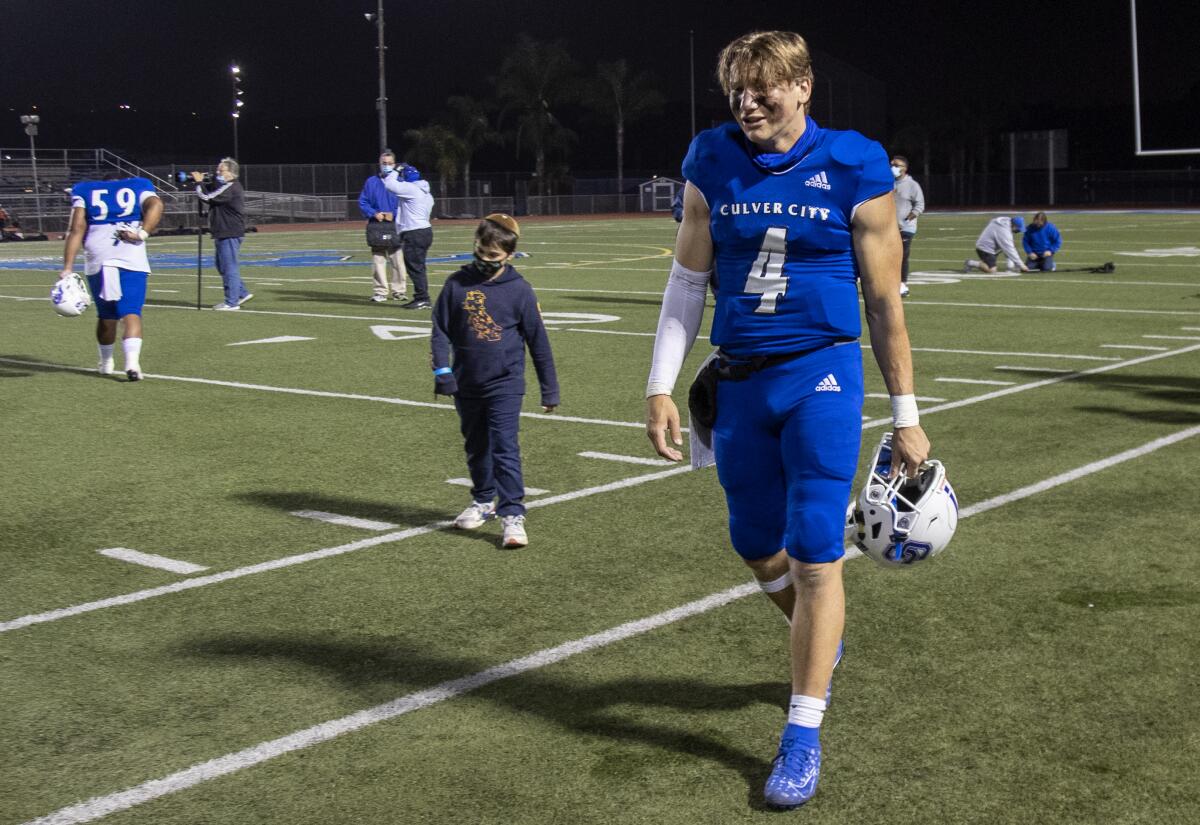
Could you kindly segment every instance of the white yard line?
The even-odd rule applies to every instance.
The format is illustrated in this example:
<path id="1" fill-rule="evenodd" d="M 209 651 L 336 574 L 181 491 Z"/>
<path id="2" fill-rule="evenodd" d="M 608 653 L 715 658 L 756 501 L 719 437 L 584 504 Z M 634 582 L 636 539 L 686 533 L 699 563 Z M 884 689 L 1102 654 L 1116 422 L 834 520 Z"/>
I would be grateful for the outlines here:
<path id="1" fill-rule="evenodd" d="M 939 403 L 948 400 L 944 398 L 925 396 L 916 396 L 914 400 L 921 402 Z M 866 393 L 865 398 L 884 399 L 889 399 L 892 397 L 887 393 Z"/>
<path id="2" fill-rule="evenodd" d="M 946 377 L 937 377 L 933 380 L 937 382 L 973 384 L 978 385 L 1012 386 L 1016 382 L 1006 381 L 962 378 Z"/>
<path id="3" fill-rule="evenodd" d="M 292 511 L 291 515 L 337 525 L 346 526 L 377 532 L 396 529 L 399 525 L 391 523 L 360 518 L 321 511 L 302 510 L 300 511 Z"/>
<path id="4" fill-rule="evenodd" d="M 467 478 L 452 478 L 445 480 L 448 484 L 470 488 L 474 485 L 471 479 Z M 524 491 L 525 495 L 530 496 L 536 496 L 545 494 L 550 491 L 540 488 L 525 486 Z"/>
<path id="5" fill-rule="evenodd" d="M 405 399 L 274 386 L 189 377 L 146 373 L 144 377 L 157 380 L 199 384 L 313 397 L 368 401 L 398 405 L 444 410 L 455 410 L 452 404 L 416 401 Z M 644 422 L 626 422 L 533 412 L 520 412 L 521 417 L 559 422 L 591 424 L 640 429 L 645 427 Z M 85 373 L 94 373 L 95 369 L 0 357 L 0 363 L 10 363 L 28 366 L 39 366 Z"/>
<path id="6" fill-rule="evenodd" d="M 1100 344 L 1102 348 L 1135 350 L 1150 351 L 1167 351 L 1169 347 L 1136 345 L 1110 344 Z"/>
<path id="7" fill-rule="evenodd" d="M 756 582 L 737 585 L 672 609 L 535 652 L 468 675 L 446 681 L 375 706 L 236 751 L 111 794 L 95 797 L 27 822 L 22 825 L 75 825 L 90 822 L 268 761 L 285 754 L 309 748 L 396 717 L 453 699 L 492 683 L 553 665 L 579 654 L 598 649 L 716 609 L 761 591 Z M 1200 434 L 1200 426 L 1193 427 L 963 509 L 959 519 L 965 519 L 1076 480 Z"/>
<path id="8" fill-rule="evenodd" d="M 1142 315 L 1167 315 L 1200 316 L 1200 311 L 1172 310 L 1148 310 L 1119 308 L 1077 307 L 1045 305 L 1007 304 L 963 302 L 946 302 L 914 300 L 910 299 L 905 301 L 905 306 L 931 306 L 998 309 L 1010 309 L 1020 311 L 1036 310 L 1041 311 L 1080 312 L 1127 314 Z"/>
<path id="9" fill-rule="evenodd" d="M 1185 336 L 1163 335 L 1143 335 L 1142 337 L 1147 339 L 1162 340 L 1191 341 L 1200 341 L 1200 336 Z"/>
<path id="10" fill-rule="evenodd" d="M 453 521 L 440 521 L 426 525 L 383 534 L 349 543 L 302 553 L 161 586 L 0 622 L 0 633 L 83 614 L 106 608 L 131 604 L 164 595 L 181 592 L 265 572 L 276 570 L 411 538 L 451 527 Z M 658 472 L 628 478 L 527 503 L 526 508 L 541 507 L 635 486 L 690 471 L 690 466 L 685 465 Z"/>
<path id="11" fill-rule="evenodd" d="M 673 462 L 663 459 L 657 459 L 641 456 L 631 456 L 592 451 L 584 451 L 576 454 L 581 457 L 616 462 L 652 466 L 670 466 Z"/>
<path id="12" fill-rule="evenodd" d="M 269 338 L 236 342 L 227 344 L 226 346 L 242 346 L 260 344 L 282 343 L 289 342 L 309 341 L 317 339 L 310 337 L 301 336 L 284 335 Z"/>
<path id="13" fill-rule="evenodd" d="M 1106 356 L 1080 355 L 1054 353 L 995 351 L 984 351 L 965 349 L 931 348 L 912 347 L 912 352 L 922 352 L 952 354 L 962 354 L 992 356 L 1047 358 L 1075 360 L 1110 361 L 1121 361 L 1120 357 Z"/>
<path id="14" fill-rule="evenodd" d="M 1003 371 L 1013 371 L 1026 372 L 1047 373 L 1070 374 L 1074 372 L 1068 369 L 1055 368 L 1032 366 L 997 365 L 992 369 Z"/>
<path id="15" fill-rule="evenodd" d="M 1165 352 L 1147 355 L 1125 361 L 1098 366 L 1085 370 L 1056 376 L 1025 384 L 1016 385 L 981 395 L 950 402 L 925 409 L 920 412 L 925 415 L 975 404 L 1014 394 L 1044 387 L 1085 376 L 1103 373 L 1170 357 L 1186 354 L 1200 350 L 1199 344 Z M 891 417 L 878 419 L 863 424 L 864 428 L 879 426 L 891 426 Z"/>
<path id="16" fill-rule="evenodd" d="M 139 565 L 168 571 L 184 575 L 189 575 L 204 571 L 207 567 L 154 554 L 145 553 L 126 548 L 108 548 L 97 550 L 98 553 L 107 557 Z"/>

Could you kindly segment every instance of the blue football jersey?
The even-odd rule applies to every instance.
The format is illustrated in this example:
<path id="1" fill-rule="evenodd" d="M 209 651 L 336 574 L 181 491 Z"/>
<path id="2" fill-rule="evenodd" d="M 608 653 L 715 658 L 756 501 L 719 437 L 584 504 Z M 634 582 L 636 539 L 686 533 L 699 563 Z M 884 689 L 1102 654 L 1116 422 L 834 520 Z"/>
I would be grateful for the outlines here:
<path id="1" fill-rule="evenodd" d="M 713 288 L 717 299 L 710 341 L 732 355 L 743 356 L 806 351 L 843 339 L 857 339 L 861 334 L 856 265 L 850 240 L 853 211 L 861 203 L 891 191 L 895 185 L 887 155 L 879 144 L 856 132 L 820 129 L 810 117 L 802 142 L 810 147 L 796 162 L 768 172 L 753 161 L 754 149 L 734 122 L 700 133 L 693 141 L 683 165 L 683 176 L 701 191 L 711 212 L 710 227 L 714 250 Z"/>
<path id="2" fill-rule="evenodd" d="M 71 189 L 72 207 L 84 207 L 88 225 L 141 222 L 142 218 L 142 203 L 148 197 L 156 194 L 152 182 L 144 178 L 134 177 L 119 180 L 103 181 L 84 181 L 77 184 Z"/>
<path id="3" fill-rule="evenodd" d="M 112 266 L 138 272 L 150 272 L 145 243 L 127 243 L 119 237 L 120 230 L 141 228 L 143 217 L 142 206 L 147 199 L 157 196 L 153 185 L 148 179 L 136 177 L 109 181 L 82 181 L 71 189 L 71 207 L 83 209 L 86 217 L 87 229 L 84 240 L 84 249 L 86 253 L 86 273 L 91 275 L 100 271 L 103 266 Z"/>

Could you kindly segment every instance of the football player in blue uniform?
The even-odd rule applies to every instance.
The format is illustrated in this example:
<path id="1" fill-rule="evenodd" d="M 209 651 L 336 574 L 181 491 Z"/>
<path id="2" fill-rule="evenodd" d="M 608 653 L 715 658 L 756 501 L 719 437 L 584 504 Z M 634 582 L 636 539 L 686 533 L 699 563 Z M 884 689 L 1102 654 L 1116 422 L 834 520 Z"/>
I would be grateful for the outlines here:
<path id="1" fill-rule="evenodd" d="M 833 668 L 840 657 L 844 617 L 842 566 L 845 516 L 860 447 L 863 376 L 857 282 L 861 284 L 873 352 L 893 402 L 895 471 L 914 475 L 929 453 L 929 443 L 917 420 L 910 347 L 899 290 L 901 253 L 888 156 L 880 145 L 855 132 L 822 129 L 807 114 L 813 90 L 810 54 L 802 36 L 787 32 L 753 32 L 730 43 L 719 56 L 718 74 L 735 120 L 696 136 L 682 165 L 686 183 L 684 213 L 658 327 L 647 394 L 647 432 L 658 454 L 680 461 L 680 416 L 670 394 L 701 322 L 708 287 L 717 299 L 710 341 L 719 348 L 692 389 L 692 435 L 711 448 L 727 501 L 732 545 L 791 624 L 792 693 L 787 724 L 764 793 L 768 804 L 787 809 L 806 802 L 815 792 L 820 764 L 819 728 L 828 700 Z"/>
<path id="2" fill-rule="evenodd" d="M 86 252 L 86 274 L 97 308 L 98 320 L 96 334 L 99 347 L 99 373 L 108 375 L 114 372 L 114 351 L 118 320 L 124 323 L 123 353 L 126 376 L 131 381 L 141 380 L 142 313 L 150 271 L 145 242 L 161 220 L 163 205 L 149 179 L 134 177 L 77 183 L 71 190 L 72 211 L 64 249 L 63 267 L 59 278 L 70 275 L 80 248 Z"/>

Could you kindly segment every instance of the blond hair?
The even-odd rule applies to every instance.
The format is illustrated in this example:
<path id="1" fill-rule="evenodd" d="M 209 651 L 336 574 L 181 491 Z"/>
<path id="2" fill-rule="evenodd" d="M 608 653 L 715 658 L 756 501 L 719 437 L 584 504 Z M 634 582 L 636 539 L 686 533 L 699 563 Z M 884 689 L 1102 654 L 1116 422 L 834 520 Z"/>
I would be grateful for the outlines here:
<path id="1" fill-rule="evenodd" d="M 763 92 L 776 85 L 813 78 L 811 57 L 806 41 L 798 33 L 779 31 L 760 31 L 746 34 L 729 43 L 719 54 L 717 68 L 717 76 L 725 95 L 730 94 L 734 89 L 747 87 Z"/>

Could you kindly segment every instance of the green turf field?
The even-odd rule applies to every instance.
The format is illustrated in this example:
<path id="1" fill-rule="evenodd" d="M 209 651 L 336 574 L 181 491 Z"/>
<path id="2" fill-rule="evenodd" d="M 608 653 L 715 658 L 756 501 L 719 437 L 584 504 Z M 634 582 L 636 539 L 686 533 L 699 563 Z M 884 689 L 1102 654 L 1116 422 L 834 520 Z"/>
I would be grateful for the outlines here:
<path id="1" fill-rule="evenodd" d="M 728 823 L 787 819 L 825 823 L 1200 823 L 1200 506 L 1190 485 L 1200 467 L 1200 214 L 1054 214 L 1066 240 L 1062 269 L 1116 261 L 1117 271 L 970 278 L 956 274 L 987 217 L 926 215 L 915 243 L 908 314 L 924 425 L 955 486 L 965 517 L 948 552 L 920 570 L 894 573 L 861 558 L 847 562 L 847 650 L 824 726 L 825 766 L 817 799 L 793 814 L 768 813 L 759 801 L 788 697 L 786 627 L 729 547 L 716 473 L 656 465 L 641 425 L 646 370 L 676 227 L 669 219 L 526 223 L 520 268 L 538 291 L 558 363 L 564 404 L 548 416 L 527 396 L 522 431 L 531 546 L 502 551 L 496 522 L 467 534 L 446 527 L 469 499 L 458 422 L 448 399 L 432 397 L 426 313 L 370 303 L 370 266 L 359 230 L 249 235 L 243 259 L 295 256 L 348 265 L 243 267 L 254 300 L 238 313 L 196 312 L 196 271 L 156 267 L 145 315 L 144 382 L 95 375 L 94 318 L 58 319 L 46 303 L 62 242 L 0 245 L 0 402 L 5 464 L 0 500 L 0 824 L 102 821 L 113 825 L 487 823 Z M 869 362 L 863 441 L 869 455 L 890 414 L 878 370 Z M 470 225 L 435 227 L 434 257 L 470 252 Z M 177 573 L 99 554 L 119 547 L 191 564 Z M 195 255 L 195 238 L 152 239 L 151 254 Z M 218 276 L 204 272 L 204 306 L 221 300 Z M 434 289 L 457 265 L 431 265 Z M 325 522 L 297 512 L 336 514 L 361 521 Z M 708 350 L 697 345 L 685 372 Z"/>

